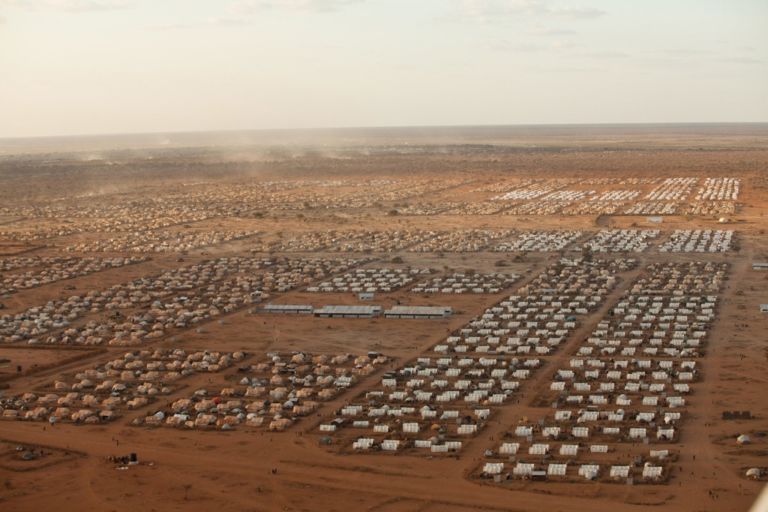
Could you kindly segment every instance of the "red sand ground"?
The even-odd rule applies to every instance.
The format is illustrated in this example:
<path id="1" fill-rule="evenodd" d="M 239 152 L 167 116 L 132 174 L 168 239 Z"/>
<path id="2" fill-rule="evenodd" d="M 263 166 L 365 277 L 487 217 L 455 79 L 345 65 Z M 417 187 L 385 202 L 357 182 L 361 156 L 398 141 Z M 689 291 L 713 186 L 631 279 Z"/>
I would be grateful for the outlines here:
<path id="1" fill-rule="evenodd" d="M 443 167 L 488 184 L 501 177 L 527 175 L 542 177 L 722 175 L 743 177 L 742 208 L 726 228 L 739 230 L 740 251 L 722 255 L 669 255 L 650 250 L 640 255 L 641 267 L 647 262 L 705 259 L 730 261 L 732 269 L 701 367 L 703 381 L 695 384 L 679 444 L 680 457 L 668 484 L 631 486 L 595 483 L 514 482 L 503 488 L 473 476 L 488 448 L 521 416 L 542 414 L 530 404 L 548 386 L 552 370 L 572 355 L 578 343 L 632 279 L 623 279 L 603 308 L 591 315 L 523 389 L 518 403 L 502 406 L 486 428 L 456 457 L 342 454 L 334 447 L 320 447 L 316 425 L 341 405 L 377 383 L 382 369 L 282 434 L 242 428 L 225 433 L 128 426 L 131 419 L 144 416 L 153 406 L 130 412 L 113 423 L 97 426 L 0 421 L 0 510 L 17 511 L 59 510 L 150 511 L 185 510 L 255 511 L 278 510 L 378 511 L 459 511 L 463 510 L 625 512 L 647 510 L 696 512 L 747 510 L 764 484 L 743 478 L 745 468 L 768 465 L 768 438 L 755 435 L 768 431 L 766 316 L 759 313 L 758 304 L 767 302 L 768 274 L 751 270 L 751 262 L 768 260 L 765 171 L 768 153 L 739 138 L 695 140 L 719 148 L 705 153 L 683 147 L 691 141 L 654 139 L 655 149 L 609 152 L 583 151 L 484 155 L 360 158 L 350 162 L 319 158 L 311 178 L 350 172 L 356 161 L 364 173 L 399 173 L 398 180 L 419 177 L 416 167 L 431 177 Z M 376 296 L 375 303 L 387 306 L 399 300 L 414 304 L 435 303 L 453 306 L 457 313 L 451 319 L 434 321 L 318 319 L 251 314 L 244 310 L 203 325 L 201 334 L 191 330 L 156 341 L 152 346 L 176 346 L 262 353 L 268 350 L 363 353 L 373 349 L 395 357 L 398 364 L 413 358 L 492 304 L 510 294 L 426 298 L 400 291 Z M 440 215 L 420 217 L 389 217 L 390 204 L 381 207 L 327 212 L 277 213 L 263 219 L 224 219 L 216 224 L 235 224 L 267 233 L 329 229 L 416 227 L 426 229 L 480 228 L 551 229 L 650 226 L 645 217 Z M 60 373 L 73 372 L 122 353 L 126 349 L 88 350 L 0 347 L 0 358 L 10 359 L 10 366 L 0 367 L 0 381 L 7 379 L 6 395 L 45 387 Z M 99 288 L 184 264 L 174 255 L 154 255 L 151 261 L 20 292 L 3 301 L 11 314 L 69 293 L 64 287 L 75 285 L 78 291 Z M 403 251 L 398 254 L 411 266 L 520 272 L 528 277 L 557 257 L 557 253 L 505 254 L 416 254 Z M 339 304 L 359 302 L 352 294 L 314 294 L 299 290 L 275 297 L 277 303 Z M 253 242 L 245 240 L 185 254 L 185 263 L 219 255 L 248 254 Z M 723 228 L 713 218 L 669 216 L 659 228 Z M 32 463 L 17 461 L 16 444 L 39 446 L 50 454 Z M 142 463 L 122 471 L 105 457 L 136 452 Z M 476 182 L 438 194 L 438 200 L 468 200 Z M 179 398 L 207 383 L 208 375 L 188 379 L 167 401 Z M 723 410 L 750 410 L 756 419 L 744 421 L 723 421 Z M 310 156 L 295 162 L 275 162 L 276 173 L 293 165 L 303 173 Z M 740 433 L 752 433 L 754 444 L 739 447 L 733 439 Z M 3 243 L 2 254 L 24 250 L 26 245 Z M 66 236 L 58 245 L 100 234 Z M 46 247 L 33 254 L 56 254 L 58 247 Z M 395 254 L 375 255 L 387 263 Z M 25 368 L 22 375 L 14 375 L 17 363 Z M 658 150 L 661 145 L 677 148 L 671 152 Z M 171 174 L 167 191 L 176 191 Z"/>

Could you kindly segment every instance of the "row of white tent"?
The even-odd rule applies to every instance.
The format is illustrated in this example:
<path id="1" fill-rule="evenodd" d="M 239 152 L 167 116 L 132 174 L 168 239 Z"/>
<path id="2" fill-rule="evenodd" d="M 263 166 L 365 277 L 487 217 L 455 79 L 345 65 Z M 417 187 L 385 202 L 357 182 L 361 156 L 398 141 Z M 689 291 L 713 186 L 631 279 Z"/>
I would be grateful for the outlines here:
<path id="1" fill-rule="evenodd" d="M 532 231 L 524 232 L 516 238 L 510 241 L 500 243 L 494 246 L 493 250 L 499 252 L 533 251 L 542 252 L 548 252 L 562 250 L 584 234 L 582 231 L 572 230 L 564 230 L 560 231 Z"/>
<path id="2" fill-rule="evenodd" d="M 728 252 L 731 248 L 734 236 L 734 230 L 716 230 L 707 229 L 703 230 L 675 230 L 669 239 L 659 247 L 659 252 L 667 252 L 678 253 L 682 252 L 717 253 Z"/>
<path id="3" fill-rule="evenodd" d="M 646 194 L 645 198 L 649 200 L 678 201 L 682 201 L 687 199 L 693 188 L 698 184 L 699 178 L 691 177 L 676 177 L 674 178 L 666 178 L 663 182 Z"/>
<path id="4" fill-rule="evenodd" d="M 440 276 L 418 284 L 409 290 L 413 293 L 451 293 L 455 294 L 472 293 L 499 293 L 502 289 L 509 288 L 521 277 L 517 274 L 489 273 L 476 273 L 469 275 L 461 273 L 455 273 L 448 275 Z"/>
<path id="5" fill-rule="evenodd" d="M 706 178 L 700 189 L 695 196 L 695 200 L 715 200 L 719 201 L 726 200 L 737 200 L 738 198 L 741 186 L 741 178 L 721 177 L 719 178 Z"/>
<path id="6" fill-rule="evenodd" d="M 543 418 L 537 424 L 517 425 L 512 435 L 527 440 L 527 455 L 554 456 L 553 449 L 561 456 L 578 457 L 580 450 L 570 439 L 596 440 L 600 443 L 629 443 L 633 446 L 674 442 L 679 436 L 678 423 L 683 416 L 687 403 L 683 395 L 691 392 L 691 384 L 698 379 L 696 359 L 715 316 L 718 291 L 724 281 L 726 265 L 706 262 L 656 264 L 637 280 L 578 348 L 568 365 L 554 370 L 549 388 L 539 399 L 544 403 L 549 399 L 555 409 L 554 420 Z M 696 351 L 649 353 L 647 344 L 696 347 Z M 660 466 L 645 464 L 643 479 L 659 479 L 663 471 Z M 516 455 L 522 443 L 505 442 L 498 449 L 500 455 Z M 639 346 L 645 347 L 640 358 L 626 352 Z M 616 358 L 616 352 L 605 350 L 621 348 L 625 357 Z M 490 466 L 496 475 L 504 471 L 497 466 Z M 561 440 L 564 444 L 551 446 L 549 440 Z M 528 465 L 511 473 L 524 474 Z M 664 450 L 652 450 L 655 455 L 664 454 Z M 611 444 L 592 445 L 610 449 Z M 621 478 L 627 475 L 621 469 Z"/>
<path id="7" fill-rule="evenodd" d="M 620 252 L 642 252 L 650 246 L 649 240 L 657 238 L 660 232 L 659 230 L 650 230 L 623 229 L 619 230 L 602 230 L 592 238 L 583 244 L 584 248 L 597 253 Z"/>
<path id="8" fill-rule="evenodd" d="M 377 447 L 384 451 L 396 451 L 408 443 L 401 440 L 386 439 L 379 442 L 375 439 L 362 437 L 355 440 L 352 445 L 353 450 L 364 451 Z M 427 449 L 432 453 L 440 453 L 457 452 L 462 449 L 462 441 L 454 441 L 436 442 L 432 440 L 412 440 L 412 446 L 421 449 Z"/>
<path id="9" fill-rule="evenodd" d="M 579 464 L 577 472 L 578 476 L 588 480 L 595 480 L 599 476 L 601 469 L 600 464 Z M 517 462 L 512 469 L 512 475 L 516 477 L 533 477 L 538 465 L 533 463 Z M 646 480 L 661 480 L 664 473 L 664 467 L 646 463 L 642 469 L 642 478 Z M 549 477 L 567 477 L 568 468 L 573 466 L 566 463 L 548 463 L 545 475 Z M 630 465 L 610 465 L 609 476 L 613 479 L 628 479 L 632 470 Z M 490 462 L 483 465 L 482 473 L 487 476 L 501 475 L 507 468 L 507 464 Z"/>

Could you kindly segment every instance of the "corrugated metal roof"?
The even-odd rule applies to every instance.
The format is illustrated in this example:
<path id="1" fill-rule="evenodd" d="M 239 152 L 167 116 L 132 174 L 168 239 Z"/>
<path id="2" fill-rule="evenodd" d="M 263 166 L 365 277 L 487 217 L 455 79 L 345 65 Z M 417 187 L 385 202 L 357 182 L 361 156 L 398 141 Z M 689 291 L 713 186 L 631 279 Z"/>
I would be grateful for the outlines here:
<path id="1" fill-rule="evenodd" d="M 289 310 L 301 310 L 312 311 L 314 306 L 308 305 L 302 305 L 280 304 L 268 304 L 263 307 L 263 309 L 268 310 L 276 311 Z"/>
<path id="2" fill-rule="evenodd" d="M 381 306 L 357 305 L 328 305 L 315 310 L 315 314 L 355 314 L 359 315 L 372 314 L 377 314 L 381 312 Z"/>
<path id="3" fill-rule="evenodd" d="M 388 315 L 441 315 L 450 314 L 452 311 L 452 307 L 436 306 L 394 306 L 384 313 Z"/>

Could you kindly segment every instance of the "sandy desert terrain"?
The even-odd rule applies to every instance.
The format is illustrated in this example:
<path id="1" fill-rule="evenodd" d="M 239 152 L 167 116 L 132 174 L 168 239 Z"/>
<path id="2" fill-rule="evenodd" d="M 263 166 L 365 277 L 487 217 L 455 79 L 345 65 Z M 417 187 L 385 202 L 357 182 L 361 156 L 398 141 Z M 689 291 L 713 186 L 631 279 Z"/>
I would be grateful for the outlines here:
<path id="1" fill-rule="evenodd" d="M 768 343 L 765 335 L 768 298 L 768 268 L 768 125 L 606 126 L 348 130 L 286 133 L 207 134 L 0 141 L 0 510 L 56 510 L 387 511 L 747 511 L 768 480 Z M 345 306 L 346 317 L 328 317 L 323 306 Z M 276 305 L 301 307 L 303 312 L 268 311 Z"/>

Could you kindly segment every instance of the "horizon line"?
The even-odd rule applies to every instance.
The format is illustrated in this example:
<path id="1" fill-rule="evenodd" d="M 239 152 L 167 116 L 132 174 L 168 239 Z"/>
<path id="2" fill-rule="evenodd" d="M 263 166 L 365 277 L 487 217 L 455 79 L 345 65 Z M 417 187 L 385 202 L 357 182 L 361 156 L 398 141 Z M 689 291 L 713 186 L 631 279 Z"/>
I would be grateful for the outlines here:
<path id="1" fill-rule="evenodd" d="M 495 128 L 583 127 L 631 127 L 654 126 L 708 126 L 727 125 L 731 126 L 744 125 L 764 125 L 768 127 L 768 120 L 764 121 L 683 121 L 661 122 L 622 122 L 562 123 L 558 122 L 548 123 L 474 124 L 420 125 L 323 126 L 303 128 L 252 128 L 230 129 L 190 130 L 177 130 L 134 132 L 113 132 L 42 135 L 0 136 L 0 141 L 13 141 L 43 139 L 94 138 L 105 137 L 169 135 L 219 134 L 252 132 L 256 133 L 279 132 L 328 132 L 354 130 L 430 129 L 473 128 Z"/>

